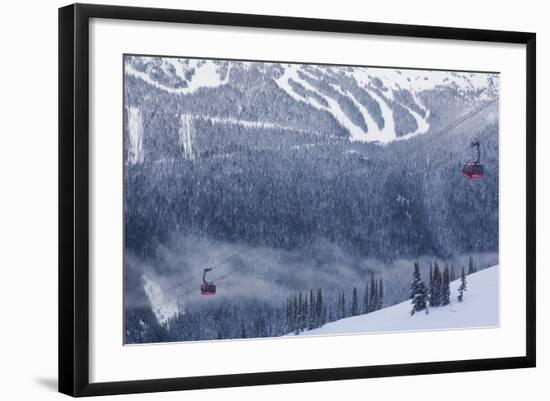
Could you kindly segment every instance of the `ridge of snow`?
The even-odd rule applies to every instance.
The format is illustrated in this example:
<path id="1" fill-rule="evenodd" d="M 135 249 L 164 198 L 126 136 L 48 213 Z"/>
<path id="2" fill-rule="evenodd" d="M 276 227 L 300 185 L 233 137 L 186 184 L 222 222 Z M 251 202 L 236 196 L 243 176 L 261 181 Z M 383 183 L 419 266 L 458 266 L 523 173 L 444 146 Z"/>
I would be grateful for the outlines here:
<path id="1" fill-rule="evenodd" d="M 360 80 L 367 84 L 364 77 L 365 71 L 369 77 L 376 77 L 382 80 L 386 88 L 388 88 L 390 93 L 394 90 L 403 89 L 407 89 L 414 94 L 426 90 L 430 90 L 434 89 L 438 86 L 447 86 L 454 83 L 462 92 L 467 92 L 472 91 L 476 92 L 487 88 L 489 84 L 489 79 L 495 74 L 429 70 L 403 69 L 374 68 L 369 67 L 352 67 L 354 71 L 350 74 L 357 80 Z"/>

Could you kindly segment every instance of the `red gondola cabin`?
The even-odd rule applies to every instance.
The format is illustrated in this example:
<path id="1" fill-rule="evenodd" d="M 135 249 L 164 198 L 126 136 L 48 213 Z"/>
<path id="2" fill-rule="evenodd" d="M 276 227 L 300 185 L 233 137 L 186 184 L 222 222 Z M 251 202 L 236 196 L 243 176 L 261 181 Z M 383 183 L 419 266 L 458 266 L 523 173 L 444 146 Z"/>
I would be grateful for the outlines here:
<path id="1" fill-rule="evenodd" d="M 473 162 L 469 163 L 465 163 L 462 172 L 464 177 L 469 178 L 482 178 L 484 175 L 484 170 L 483 166 L 479 163 Z"/>
<path id="2" fill-rule="evenodd" d="M 477 148 L 477 160 L 472 162 L 468 162 L 464 164 L 462 171 L 464 177 L 472 179 L 481 178 L 484 176 L 484 170 L 483 166 L 480 162 L 480 144 L 477 140 L 470 145 Z"/>
<path id="3" fill-rule="evenodd" d="M 212 268 L 205 268 L 203 274 L 203 282 L 200 287 L 201 293 L 203 295 L 215 295 L 216 293 L 216 285 L 212 282 L 206 281 L 206 273 L 212 270 Z"/>

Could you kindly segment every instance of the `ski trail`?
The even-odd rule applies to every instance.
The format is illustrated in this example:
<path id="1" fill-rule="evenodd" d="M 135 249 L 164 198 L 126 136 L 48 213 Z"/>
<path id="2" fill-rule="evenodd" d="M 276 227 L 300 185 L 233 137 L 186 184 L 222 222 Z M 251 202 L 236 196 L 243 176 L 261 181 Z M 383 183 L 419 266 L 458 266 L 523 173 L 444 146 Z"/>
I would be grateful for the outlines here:
<path id="1" fill-rule="evenodd" d="M 297 94 L 292 88 L 289 83 L 289 78 L 297 82 L 301 81 L 296 71 L 296 65 L 286 65 L 282 65 L 284 72 L 282 76 L 275 80 L 276 84 L 288 94 L 292 98 L 297 101 L 308 104 L 316 109 L 320 110 L 324 110 L 328 111 L 327 108 L 308 98 L 304 98 Z"/>
<path id="2" fill-rule="evenodd" d="M 365 87 L 364 89 L 379 104 L 384 122 L 384 126 L 380 132 L 381 136 L 380 142 L 384 143 L 388 143 L 397 138 L 395 127 L 395 124 L 392 111 L 386 101 L 375 93 L 375 92 Z"/>
<path id="3" fill-rule="evenodd" d="M 144 134 L 142 114 L 140 108 L 129 106 L 126 107 L 128 115 L 128 132 L 130 145 L 128 155 L 128 160 L 131 164 L 142 163 L 144 159 L 143 148 L 143 134 Z"/>
<path id="4" fill-rule="evenodd" d="M 238 125 L 248 128 L 271 129 L 287 130 L 305 133 L 310 133 L 311 131 L 295 127 L 282 125 L 277 123 L 257 121 L 246 120 L 234 118 L 210 117 L 204 117 L 214 123 L 218 123 Z"/>
<path id="5" fill-rule="evenodd" d="M 328 111 L 349 133 L 351 141 L 365 141 L 364 136 L 365 132 L 348 118 L 338 104 L 337 101 L 332 98 L 321 93 L 306 81 L 301 79 L 297 73 L 297 67 L 294 65 L 285 65 L 285 74 L 276 81 L 279 86 L 289 94 L 293 98 L 306 103 L 317 109 Z M 314 105 L 308 98 L 307 100 L 300 97 L 294 92 L 288 83 L 288 78 L 291 78 L 302 85 L 307 89 L 316 93 L 328 103 L 329 107 L 327 107 L 320 105 Z M 302 70 L 301 72 L 309 75 L 308 73 Z"/>
<path id="6" fill-rule="evenodd" d="M 144 284 L 144 290 L 151 305 L 154 314 L 160 324 L 166 323 L 169 319 L 177 314 L 179 310 L 176 300 L 165 302 L 164 295 L 160 286 L 148 278 L 147 276 L 143 275 L 142 277 Z"/>
<path id="7" fill-rule="evenodd" d="M 182 114 L 180 117 L 181 125 L 179 131 L 179 139 L 182 146 L 183 153 L 183 157 L 188 160 L 194 160 L 194 157 L 192 143 L 191 123 L 192 123 L 193 116 L 186 114 Z"/>

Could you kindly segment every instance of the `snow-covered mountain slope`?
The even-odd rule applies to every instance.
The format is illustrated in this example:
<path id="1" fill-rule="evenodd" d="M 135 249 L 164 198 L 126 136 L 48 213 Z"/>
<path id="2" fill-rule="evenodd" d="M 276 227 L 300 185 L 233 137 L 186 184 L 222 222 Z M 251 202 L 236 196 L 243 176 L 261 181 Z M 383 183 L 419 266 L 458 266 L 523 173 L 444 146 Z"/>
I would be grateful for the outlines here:
<path id="1" fill-rule="evenodd" d="M 497 265 L 472 274 L 467 276 L 467 290 L 461 303 L 457 301 L 457 289 L 461 281 L 459 279 L 451 283 L 451 305 L 429 309 L 429 313 L 419 312 L 412 316 L 409 314 L 412 308 L 409 300 L 402 303 L 367 314 L 339 320 L 310 331 L 305 331 L 300 335 L 327 335 L 372 332 L 407 331 L 484 327 L 499 326 L 499 270 Z"/>
<path id="2" fill-rule="evenodd" d="M 145 275 L 142 278 L 144 285 L 144 290 L 148 299 L 152 306 L 152 310 L 159 323 L 163 324 L 167 322 L 169 318 L 174 316 L 179 312 L 178 299 L 170 299 L 170 297 L 167 299 L 160 286 Z"/>
<path id="3" fill-rule="evenodd" d="M 499 75 L 484 73 L 457 72 L 361 67 L 229 61 L 173 58 L 128 56 L 125 60 L 125 73 L 169 94 L 176 95 L 196 95 L 200 89 L 216 89 L 228 84 L 237 87 L 244 98 L 232 98 L 235 103 L 245 104 L 251 99 L 244 99 L 254 87 L 260 92 L 265 91 L 269 99 L 282 99 L 275 91 L 282 93 L 298 104 L 288 105 L 290 112 L 297 107 L 305 107 L 326 114 L 335 120 L 348 134 L 351 141 L 388 143 L 397 139 L 405 139 L 429 132 L 433 122 L 432 115 L 449 106 L 446 101 L 431 102 L 425 97 L 434 91 L 446 91 L 473 107 L 499 95 Z M 285 117 L 276 112 L 269 114 L 269 104 L 257 114 L 263 125 L 286 125 Z M 210 104 L 202 117 L 218 117 L 215 104 Z M 230 115 L 233 120 L 240 120 L 240 115 Z M 266 81 L 277 85 L 267 86 Z"/>
<path id="4" fill-rule="evenodd" d="M 137 77 L 155 87 L 174 94 L 191 94 L 201 88 L 206 88 L 215 87 L 228 83 L 229 70 L 225 71 L 225 74 L 221 73 L 220 66 L 209 60 L 145 57 L 137 57 L 131 56 L 125 63 L 125 74 Z"/>

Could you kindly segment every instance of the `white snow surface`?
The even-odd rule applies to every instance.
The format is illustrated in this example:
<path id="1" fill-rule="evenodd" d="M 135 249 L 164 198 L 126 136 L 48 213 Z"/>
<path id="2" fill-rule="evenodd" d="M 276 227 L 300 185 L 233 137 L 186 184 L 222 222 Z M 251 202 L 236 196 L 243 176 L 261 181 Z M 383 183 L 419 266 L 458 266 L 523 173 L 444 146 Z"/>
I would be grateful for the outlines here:
<path id="1" fill-rule="evenodd" d="M 159 323 L 163 324 L 167 322 L 169 319 L 177 314 L 179 310 L 178 304 L 176 299 L 166 299 L 164 293 L 159 285 L 144 275 L 142 277 L 144 284 L 144 289 L 151 305 L 153 311 Z"/>
<path id="2" fill-rule="evenodd" d="M 287 126 L 279 124 L 266 121 L 254 121 L 234 118 L 212 117 L 202 115 L 198 117 L 207 119 L 213 123 L 224 124 L 229 124 L 238 125 L 247 128 L 273 129 L 288 130 L 300 132 L 308 132 L 306 130 L 290 126 Z"/>
<path id="3" fill-rule="evenodd" d="M 191 131 L 192 127 L 192 119 L 193 117 L 187 114 L 181 114 L 180 119 L 181 125 L 179 131 L 179 139 L 182 146 L 183 157 L 188 160 L 193 160 L 194 158 L 193 148 L 192 133 Z"/>
<path id="4" fill-rule="evenodd" d="M 423 311 L 410 315 L 412 307 L 410 300 L 368 314 L 342 319 L 312 330 L 301 332 L 301 336 L 318 335 L 351 334 L 356 333 L 379 332 L 415 331 L 448 329 L 494 327 L 499 325 L 499 269 L 497 265 L 466 276 L 467 290 L 461 303 L 457 301 L 457 289 L 460 283 L 460 279 L 451 283 L 451 304 L 446 306 L 430 308 L 428 314 Z"/>
<path id="5" fill-rule="evenodd" d="M 143 121 L 142 114 L 140 109 L 136 107 L 127 107 L 128 117 L 128 130 L 130 143 L 128 155 L 128 160 L 131 164 L 142 163 L 144 158 L 143 147 Z"/>

